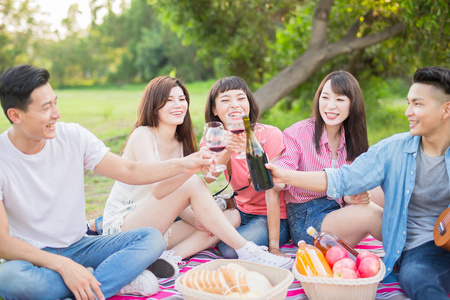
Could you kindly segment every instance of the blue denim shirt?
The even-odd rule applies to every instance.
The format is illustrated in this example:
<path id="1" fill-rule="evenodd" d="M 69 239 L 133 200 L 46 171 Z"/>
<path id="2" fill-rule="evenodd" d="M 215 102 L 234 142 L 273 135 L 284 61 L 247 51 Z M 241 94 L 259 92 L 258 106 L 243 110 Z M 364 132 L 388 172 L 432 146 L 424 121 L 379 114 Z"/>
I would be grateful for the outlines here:
<path id="1" fill-rule="evenodd" d="M 338 169 L 325 169 L 327 176 L 328 183 L 327 196 L 334 198 L 357 194 L 380 186 L 384 192 L 385 201 L 382 226 L 383 246 L 385 253 L 384 262 L 386 266 L 386 272 L 385 279 L 392 272 L 394 265 L 401 254 L 405 245 L 407 229 L 406 230 L 408 206 L 415 183 L 416 164 L 415 160 L 419 147 L 421 136 L 413 136 L 408 133 L 400 133 L 383 140 L 369 148 L 367 152 L 362 154 L 350 165 L 345 165 Z M 445 159 L 446 167 L 450 178 L 450 148 L 446 150 Z M 396 280 L 392 277 L 385 281 Z"/>

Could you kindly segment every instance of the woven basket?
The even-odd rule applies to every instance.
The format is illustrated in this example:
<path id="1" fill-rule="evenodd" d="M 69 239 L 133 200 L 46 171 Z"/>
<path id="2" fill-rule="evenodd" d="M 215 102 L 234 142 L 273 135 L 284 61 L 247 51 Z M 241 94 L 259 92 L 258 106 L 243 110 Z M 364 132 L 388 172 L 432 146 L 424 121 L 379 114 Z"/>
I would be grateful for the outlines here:
<path id="1" fill-rule="evenodd" d="M 375 299 L 378 285 L 385 275 L 385 264 L 380 260 L 380 269 L 377 275 L 369 278 L 349 279 L 330 278 L 322 277 L 305 276 L 300 274 L 297 270 L 296 266 L 294 263 L 292 270 L 296 279 L 300 281 L 305 292 L 310 300 L 360 300 L 362 299 L 366 300 Z"/>
<path id="2" fill-rule="evenodd" d="M 264 300 L 275 300 L 279 299 L 281 300 L 286 298 L 288 288 L 293 281 L 294 277 L 290 271 L 276 267 L 267 266 L 252 262 L 234 259 L 219 259 L 198 266 L 188 271 L 177 279 L 175 283 L 175 288 L 183 294 L 184 299 L 191 300 L 217 299 L 220 300 L 237 300 L 243 298 L 228 297 L 221 295 L 209 293 L 190 288 L 180 283 L 182 276 L 187 276 L 193 269 L 202 270 L 216 270 L 223 265 L 230 263 L 236 263 L 241 265 L 250 271 L 256 271 L 267 277 L 273 286 L 273 288 L 263 295 L 261 295 L 256 298 L 247 298 L 245 299 Z"/>

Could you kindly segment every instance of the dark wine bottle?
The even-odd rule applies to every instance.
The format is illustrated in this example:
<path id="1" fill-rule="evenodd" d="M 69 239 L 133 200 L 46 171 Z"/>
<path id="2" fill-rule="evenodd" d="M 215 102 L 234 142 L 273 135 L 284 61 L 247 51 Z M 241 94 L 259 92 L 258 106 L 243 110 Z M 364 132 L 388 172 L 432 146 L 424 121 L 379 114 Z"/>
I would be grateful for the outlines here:
<path id="1" fill-rule="evenodd" d="M 273 183 L 272 176 L 269 170 L 264 166 L 268 162 L 267 157 L 262 147 L 258 141 L 251 127 L 250 119 L 248 115 L 244 115 L 243 119 L 245 127 L 246 137 L 246 151 L 247 163 L 251 178 L 253 186 L 256 191 L 263 191 L 269 189 L 273 187 Z"/>

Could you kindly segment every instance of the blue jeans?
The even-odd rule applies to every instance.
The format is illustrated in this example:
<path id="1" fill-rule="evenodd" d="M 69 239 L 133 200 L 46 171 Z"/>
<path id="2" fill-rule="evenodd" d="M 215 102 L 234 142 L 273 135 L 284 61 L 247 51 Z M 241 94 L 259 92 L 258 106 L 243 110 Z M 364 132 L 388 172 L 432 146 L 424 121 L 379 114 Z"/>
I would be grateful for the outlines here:
<path id="1" fill-rule="evenodd" d="M 101 284 L 100 288 L 106 298 L 113 296 L 123 287 L 132 281 L 160 256 L 166 246 L 160 231 L 154 228 L 140 228 L 113 235 L 105 236 L 85 236 L 81 240 L 66 248 L 45 248 L 41 250 L 67 257 L 84 266 L 94 268 L 94 275 Z M 18 260 L 12 260 L 0 264 L 0 297 L 7 299 L 61 299 L 74 296 L 67 287 L 59 273 L 46 268 L 34 266 L 30 262 Z"/>
<path id="2" fill-rule="evenodd" d="M 269 240 L 268 226 L 267 215 L 260 215 L 248 214 L 243 212 L 238 209 L 241 219 L 241 224 L 236 230 L 248 241 L 253 241 L 256 245 L 260 245 L 268 246 Z M 280 246 L 285 244 L 290 238 L 288 224 L 286 219 L 280 219 Z M 235 250 L 223 242 L 219 242 L 219 249 L 222 254 L 225 258 L 233 259 L 238 258 L 238 256 Z"/>
<path id="3" fill-rule="evenodd" d="M 101 217 L 98 217 L 94 220 L 96 229 L 96 232 L 93 232 L 88 229 L 87 234 L 90 235 L 102 235 L 103 233 L 103 216 L 99 216 Z M 175 220 L 174 222 L 181 220 L 182 219 L 178 216 Z"/>
<path id="4" fill-rule="evenodd" d="M 433 241 L 429 241 L 417 247 L 403 252 L 397 263 L 400 267 L 399 278 L 399 283 L 401 287 L 412 300 L 418 299 L 449 300 L 448 295 L 450 291 L 450 252 L 435 245 Z"/>
<path id="5" fill-rule="evenodd" d="M 99 216 L 101 217 L 97 217 L 95 220 L 96 234 L 98 235 L 102 235 L 103 233 L 103 216 Z M 95 235 L 95 233 L 86 232 L 89 234 Z"/>
<path id="6" fill-rule="evenodd" d="M 287 203 L 286 207 L 289 226 L 292 239 L 296 246 L 300 240 L 304 240 L 307 244 L 313 244 L 314 239 L 306 232 L 309 226 L 313 226 L 319 233 L 324 218 L 328 214 L 335 210 L 339 209 L 340 205 L 336 201 L 327 199 L 326 197 L 314 199 L 304 203 Z"/>

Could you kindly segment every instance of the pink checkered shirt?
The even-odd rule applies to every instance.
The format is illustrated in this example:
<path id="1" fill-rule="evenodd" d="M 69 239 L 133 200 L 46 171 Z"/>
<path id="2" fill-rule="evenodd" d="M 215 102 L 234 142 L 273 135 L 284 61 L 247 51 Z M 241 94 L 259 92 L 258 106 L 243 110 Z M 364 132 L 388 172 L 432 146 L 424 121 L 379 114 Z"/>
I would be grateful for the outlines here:
<path id="1" fill-rule="evenodd" d="M 323 131 L 320 141 L 320 154 L 317 154 L 314 142 L 314 119 L 310 118 L 298 122 L 283 131 L 283 140 L 285 145 L 285 149 L 281 156 L 276 160 L 275 164 L 284 169 L 300 171 L 318 171 L 332 167 L 332 155 L 326 131 Z M 315 192 L 291 186 L 286 186 L 285 199 L 286 203 L 304 203 L 310 200 L 318 198 L 325 197 L 326 193 Z M 341 137 L 338 150 L 337 168 L 339 168 L 344 164 L 349 164 L 346 159 L 347 155 L 345 144 L 345 138 L 344 129 L 342 126 L 341 133 Z M 342 198 L 335 199 L 342 207 L 344 203 Z"/>

